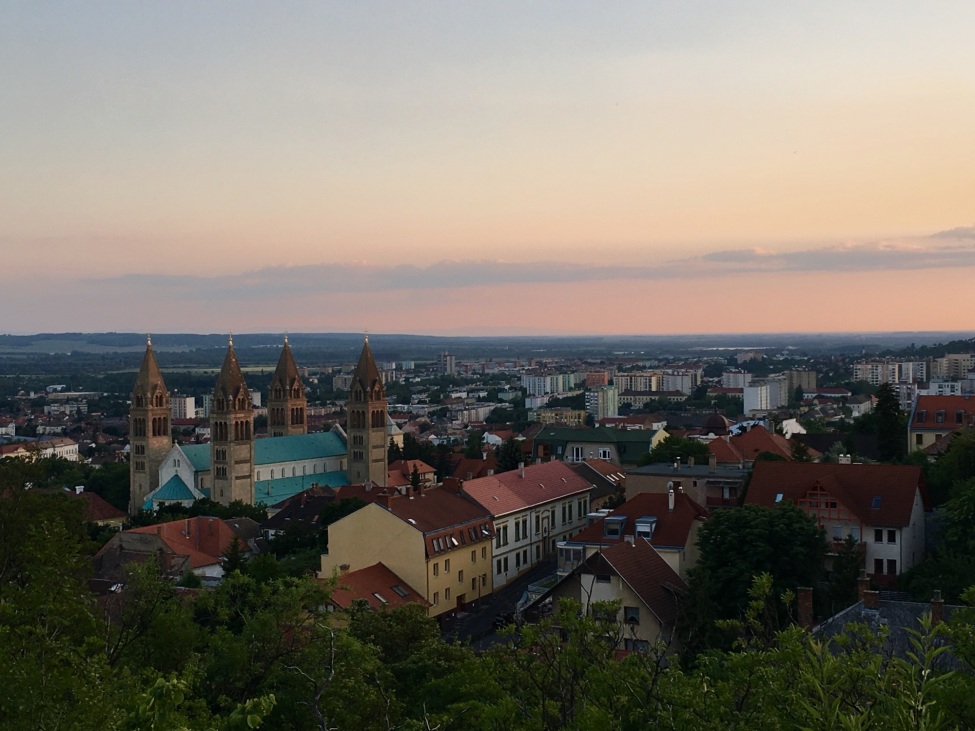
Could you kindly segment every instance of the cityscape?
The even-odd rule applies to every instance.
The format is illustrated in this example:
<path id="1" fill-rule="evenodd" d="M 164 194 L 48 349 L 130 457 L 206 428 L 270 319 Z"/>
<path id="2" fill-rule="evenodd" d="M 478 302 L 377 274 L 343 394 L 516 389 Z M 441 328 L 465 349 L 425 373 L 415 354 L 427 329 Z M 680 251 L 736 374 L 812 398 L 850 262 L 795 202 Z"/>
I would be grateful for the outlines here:
<path id="1" fill-rule="evenodd" d="M 975 43 L 975 4 L 644 2 L 237 2 L 7 2 L 0 9 L 0 246 L 8 266 L 0 292 L 0 730 L 639 731 L 649 728 L 975 730 L 975 336 L 969 296 L 975 276 Z"/>

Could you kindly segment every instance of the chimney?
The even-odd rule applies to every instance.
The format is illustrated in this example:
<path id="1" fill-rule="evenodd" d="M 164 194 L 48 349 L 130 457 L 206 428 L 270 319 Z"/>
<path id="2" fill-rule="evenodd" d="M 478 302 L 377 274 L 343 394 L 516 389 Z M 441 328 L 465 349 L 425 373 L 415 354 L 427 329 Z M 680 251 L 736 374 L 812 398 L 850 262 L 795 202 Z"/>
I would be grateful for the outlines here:
<path id="1" fill-rule="evenodd" d="M 364 486 L 365 492 L 371 492 L 372 490 L 372 485 L 371 481 L 365 481 Z"/>
<path id="2" fill-rule="evenodd" d="M 870 588 L 871 580 L 867 577 L 865 569 L 861 569 L 857 583 L 858 599 L 865 602 L 865 594 Z"/>
<path id="3" fill-rule="evenodd" d="M 674 510 L 675 502 L 675 492 L 672 486 L 668 491 L 668 511 L 671 512 Z"/>
<path id="4" fill-rule="evenodd" d="M 941 590 L 934 590 L 931 602 L 931 619 L 932 627 L 936 626 L 944 620 L 944 602 L 941 594 Z"/>
<path id="5" fill-rule="evenodd" d="M 520 478 L 524 478 L 525 474 L 525 467 L 524 462 L 519 462 L 518 464 L 519 474 Z"/>
<path id="6" fill-rule="evenodd" d="M 493 476 L 494 474 L 494 470 L 492 469 L 488 469 L 487 472 L 487 476 Z"/>
<path id="7" fill-rule="evenodd" d="M 340 574 L 345 574 L 349 572 L 350 568 L 350 564 L 346 563 L 339 565 L 339 568 Z"/>
<path id="8" fill-rule="evenodd" d="M 674 468 L 675 472 L 680 470 L 680 461 L 681 461 L 680 457 L 677 457 L 674 463 Z"/>
<path id="9" fill-rule="evenodd" d="M 712 474 L 716 473 L 716 455 L 712 453 L 713 454 L 709 454 L 708 462 L 709 468 L 709 472 Z"/>
<path id="10" fill-rule="evenodd" d="M 870 590 L 864 592 L 863 604 L 865 609 L 875 610 L 879 609 L 879 592 Z"/>
<path id="11" fill-rule="evenodd" d="M 838 458 L 838 463 L 847 465 L 852 464 L 852 455 L 848 454 L 840 454 Z"/>
<path id="12" fill-rule="evenodd" d="M 540 464 L 542 463 L 542 459 L 540 457 L 535 459 L 535 464 Z"/>
<path id="13" fill-rule="evenodd" d="M 632 535 L 625 535 L 624 537 L 624 541 L 629 544 L 631 545 L 635 545 L 635 536 L 631 534 Z"/>
<path id="14" fill-rule="evenodd" d="M 814 623 L 813 612 L 813 591 L 811 587 L 797 587 L 797 596 L 798 624 L 804 629 L 808 631 L 812 629 Z"/>

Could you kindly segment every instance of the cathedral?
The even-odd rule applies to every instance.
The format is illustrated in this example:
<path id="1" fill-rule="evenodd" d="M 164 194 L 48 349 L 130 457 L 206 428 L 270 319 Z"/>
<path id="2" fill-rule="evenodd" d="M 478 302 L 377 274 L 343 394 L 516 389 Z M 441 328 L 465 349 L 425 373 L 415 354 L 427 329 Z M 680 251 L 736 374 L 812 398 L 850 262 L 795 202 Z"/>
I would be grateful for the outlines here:
<path id="1" fill-rule="evenodd" d="M 307 433 L 307 396 L 286 336 L 270 385 L 267 401 L 268 437 L 255 439 L 252 399 L 231 340 L 214 388 L 211 406 L 209 444 L 174 444 L 170 428 L 170 399 L 149 338 L 133 391 L 130 410 L 130 514 L 172 504 L 187 505 L 205 497 L 224 504 L 239 500 L 249 504 L 273 505 L 316 484 L 335 487 L 368 482 L 384 487 L 387 480 L 387 404 L 383 383 L 366 337 L 349 392 L 347 432 L 337 425 L 327 432 Z"/>

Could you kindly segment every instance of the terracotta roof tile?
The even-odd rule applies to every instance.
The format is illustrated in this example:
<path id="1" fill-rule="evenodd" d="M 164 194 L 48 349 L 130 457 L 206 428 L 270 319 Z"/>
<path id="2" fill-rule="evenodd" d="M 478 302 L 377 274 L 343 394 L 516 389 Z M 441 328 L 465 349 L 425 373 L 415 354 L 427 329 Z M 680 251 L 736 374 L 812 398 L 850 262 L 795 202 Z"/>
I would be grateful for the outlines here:
<path id="1" fill-rule="evenodd" d="M 684 493 L 674 494 L 675 504 L 673 512 L 668 509 L 668 495 L 663 493 L 641 493 L 628 500 L 609 514 L 607 518 L 625 517 L 625 522 L 620 537 L 608 537 L 604 535 L 605 517 L 582 531 L 571 539 L 569 543 L 592 545 L 611 545 L 623 542 L 625 535 L 633 535 L 636 519 L 646 516 L 656 517 L 657 521 L 650 543 L 656 547 L 686 547 L 694 522 L 707 519 L 707 510 Z"/>
<path id="2" fill-rule="evenodd" d="M 331 603 L 338 607 L 345 609 L 349 608 L 355 600 L 361 599 L 366 601 L 372 609 L 401 606 L 410 603 L 418 603 L 428 607 L 430 603 L 401 578 L 381 562 L 360 570 L 342 574 L 338 579 L 338 583 L 331 593 Z"/>
<path id="3" fill-rule="evenodd" d="M 754 468 L 744 502 L 771 507 L 784 500 L 795 503 L 814 487 L 825 490 L 852 512 L 866 525 L 900 527 L 909 525 L 916 493 L 919 489 L 926 510 L 930 510 L 926 488 L 920 467 L 906 465 L 812 463 L 792 462 L 757 462 Z"/>
<path id="4" fill-rule="evenodd" d="M 591 489 L 591 483 L 577 474 L 565 464 L 556 460 L 525 467 L 523 473 L 519 469 L 464 482 L 463 492 L 495 516 L 503 515 L 521 510 L 534 505 L 539 505 Z"/>

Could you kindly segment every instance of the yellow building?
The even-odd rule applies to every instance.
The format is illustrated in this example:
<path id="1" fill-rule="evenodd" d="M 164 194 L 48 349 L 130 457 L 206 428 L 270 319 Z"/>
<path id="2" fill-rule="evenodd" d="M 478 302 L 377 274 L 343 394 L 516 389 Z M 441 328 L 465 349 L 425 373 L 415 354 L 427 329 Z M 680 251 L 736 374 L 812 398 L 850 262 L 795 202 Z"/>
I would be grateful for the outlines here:
<path id="1" fill-rule="evenodd" d="M 491 515 L 482 507 L 443 487 L 425 490 L 415 495 L 381 492 L 376 501 L 331 525 L 329 529 L 329 552 L 321 557 L 320 578 L 327 579 L 334 574 L 359 570 L 381 562 L 430 603 L 429 616 L 439 617 L 478 601 L 493 592 L 492 565 L 492 543 L 494 534 Z"/>

